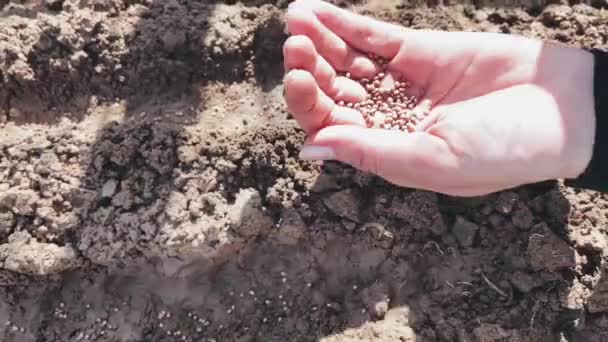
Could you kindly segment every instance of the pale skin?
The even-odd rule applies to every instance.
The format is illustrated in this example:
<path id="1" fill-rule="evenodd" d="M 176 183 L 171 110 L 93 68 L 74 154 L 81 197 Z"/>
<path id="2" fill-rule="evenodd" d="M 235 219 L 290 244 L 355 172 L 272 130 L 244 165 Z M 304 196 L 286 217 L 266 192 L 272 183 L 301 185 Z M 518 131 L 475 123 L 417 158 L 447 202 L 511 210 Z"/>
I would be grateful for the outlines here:
<path id="1" fill-rule="evenodd" d="M 289 37 L 284 47 L 286 75 L 284 81 L 286 103 L 295 120 L 309 134 L 299 157 L 306 160 L 335 160 L 377 175 L 396 185 L 458 196 L 478 196 L 527 184 L 552 179 L 574 178 L 584 171 L 591 157 L 595 129 L 593 87 L 593 56 L 584 50 L 554 45 L 542 41 L 506 34 L 431 31 L 412 30 L 356 14 L 320 0 L 298 0 L 290 5 L 287 16 Z M 414 133 L 367 128 L 359 111 L 337 105 L 340 100 L 359 102 L 366 96 L 365 89 L 353 80 L 336 76 L 337 72 L 350 72 L 353 77 L 371 78 L 378 73 L 378 66 L 367 56 L 371 52 L 388 60 L 391 74 L 403 76 L 411 82 L 423 103 L 431 105 L 430 115 L 417 126 Z"/>

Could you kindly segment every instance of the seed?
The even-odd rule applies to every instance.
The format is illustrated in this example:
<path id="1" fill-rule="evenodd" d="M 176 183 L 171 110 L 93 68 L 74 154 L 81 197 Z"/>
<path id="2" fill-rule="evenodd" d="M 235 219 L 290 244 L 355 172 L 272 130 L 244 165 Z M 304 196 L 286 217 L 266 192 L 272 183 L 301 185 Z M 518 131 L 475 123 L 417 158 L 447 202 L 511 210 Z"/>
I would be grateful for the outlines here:
<path id="1" fill-rule="evenodd" d="M 354 108 L 360 112 L 365 122 L 367 127 L 377 127 L 392 130 L 411 131 L 411 127 L 419 120 L 423 119 L 427 114 L 430 109 L 430 103 L 425 103 L 414 115 L 410 112 L 412 108 L 415 108 L 418 101 L 417 97 L 408 95 L 407 91 L 411 85 L 409 81 L 401 78 L 401 75 L 387 74 L 386 69 L 388 61 L 386 59 L 370 54 L 369 57 L 376 62 L 381 69 L 380 72 L 371 79 L 363 78 L 355 81 L 362 85 L 367 91 L 365 100 L 357 103 L 347 103 L 341 100 L 339 104 L 350 108 Z M 343 73 L 344 76 L 353 79 L 349 73 Z M 390 84 L 390 88 L 386 87 Z"/>

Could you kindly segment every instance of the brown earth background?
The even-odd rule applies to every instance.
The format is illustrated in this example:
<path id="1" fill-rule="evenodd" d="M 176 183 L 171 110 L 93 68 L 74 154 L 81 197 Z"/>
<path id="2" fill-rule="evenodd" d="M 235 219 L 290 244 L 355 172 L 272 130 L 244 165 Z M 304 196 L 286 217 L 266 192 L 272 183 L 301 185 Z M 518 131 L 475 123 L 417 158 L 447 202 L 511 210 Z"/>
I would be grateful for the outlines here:
<path id="1" fill-rule="evenodd" d="M 286 111 L 282 97 L 284 14 L 289 1 L 85 0 L 0 1 L 0 260 L 0 341 L 270 341 L 480 341 L 608 341 L 608 196 L 570 189 L 557 182 L 536 184 L 479 198 L 462 199 L 392 186 L 377 178 L 336 163 L 321 165 L 300 162 L 297 157 L 304 136 Z M 608 13 L 601 9 L 602 3 L 486 2 L 459 3 L 383 1 L 337 1 L 358 12 L 417 28 L 515 33 L 581 47 L 605 47 L 608 39 Z"/>

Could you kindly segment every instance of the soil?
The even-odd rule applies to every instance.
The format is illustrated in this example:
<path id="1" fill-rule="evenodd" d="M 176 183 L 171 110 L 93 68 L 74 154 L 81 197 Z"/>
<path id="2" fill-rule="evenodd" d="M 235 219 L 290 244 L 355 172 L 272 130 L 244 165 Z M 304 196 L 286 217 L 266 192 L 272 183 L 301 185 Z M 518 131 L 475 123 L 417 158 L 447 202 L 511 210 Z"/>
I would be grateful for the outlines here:
<path id="1" fill-rule="evenodd" d="M 2 341 L 318 341 L 331 342 L 360 341 L 604 341 L 608 339 L 608 196 L 599 193 L 570 189 L 557 182 L 535 184 L 479 198 L 463 199 L 393 186 L 377 178 L 337 163 L 318 164 L 301 162 L 297 157 L 304 136 L 286 111 L 282 96 L 282 44 L 286 38 L 283 14 L 289 1 L 87 0 L 4 1 L 0 1 L 0 211 L 0 334 Z M 405 5 L 399 1 L 339 2 L 356 11 L 417 28 L 515 33 L 581 47 L 605 46 L 608 39 L 608 15 L 596 4 L 498 3 L 452 4 L 420 3 Z"/>

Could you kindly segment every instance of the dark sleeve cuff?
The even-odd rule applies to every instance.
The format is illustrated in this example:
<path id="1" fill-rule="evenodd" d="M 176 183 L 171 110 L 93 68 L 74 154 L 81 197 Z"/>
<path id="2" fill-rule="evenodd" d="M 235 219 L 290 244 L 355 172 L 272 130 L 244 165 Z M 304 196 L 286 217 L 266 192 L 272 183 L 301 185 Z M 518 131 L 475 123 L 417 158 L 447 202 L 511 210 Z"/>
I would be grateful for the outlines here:
<path id="1" fill-rule="evenodd" d="M 596 124 L 593 152 L 591 160 L 587 168 L 578 178 L 565 180 L 565 185 L 572 187 L 603 192 L 608 192 L 608 52 L 598 49 L 591 49 L 590 51 L 594 56 L 594 93 Z"/>

